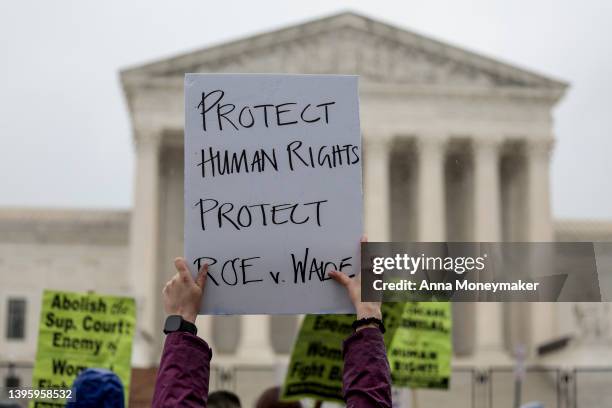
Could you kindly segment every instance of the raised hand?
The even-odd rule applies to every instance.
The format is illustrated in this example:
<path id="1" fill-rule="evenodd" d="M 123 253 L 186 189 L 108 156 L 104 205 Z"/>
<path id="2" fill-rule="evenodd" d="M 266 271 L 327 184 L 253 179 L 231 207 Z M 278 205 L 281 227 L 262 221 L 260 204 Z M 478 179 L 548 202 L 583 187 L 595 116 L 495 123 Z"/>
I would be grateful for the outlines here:
<path id="1" fill-rule="evenodd" d="M 177 272 L 165 285 L 162 292 L 165 312 L 169 315 L 179 315 L 185 320 L 194 324 L 199 311 L 207 278 L 208 270 L 208 264 L 205 264 L 201 267 L 195 280 L 192 277 L 185 260 L 179 257 L 174 262 Z"/>

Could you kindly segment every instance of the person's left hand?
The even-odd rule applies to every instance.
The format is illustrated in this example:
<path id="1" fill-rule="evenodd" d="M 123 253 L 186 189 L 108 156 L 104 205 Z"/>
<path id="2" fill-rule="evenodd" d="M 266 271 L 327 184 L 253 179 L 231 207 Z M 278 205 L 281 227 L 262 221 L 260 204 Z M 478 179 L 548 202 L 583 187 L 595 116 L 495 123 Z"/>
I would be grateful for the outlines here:
<path id="1" fill-rule="evenodd" d="M 162 291 L 165 312 L 169 315 L 180 315 L 185 320 L 194 323 L 198 314 L 203 296 L 208 270 L 208 264 L 204 264 L 201 268 L 195 280 L 193 279 L 184 258 L 176 258 L 174 262 L 177 272 L 172 279 L 167 282 Z"/>

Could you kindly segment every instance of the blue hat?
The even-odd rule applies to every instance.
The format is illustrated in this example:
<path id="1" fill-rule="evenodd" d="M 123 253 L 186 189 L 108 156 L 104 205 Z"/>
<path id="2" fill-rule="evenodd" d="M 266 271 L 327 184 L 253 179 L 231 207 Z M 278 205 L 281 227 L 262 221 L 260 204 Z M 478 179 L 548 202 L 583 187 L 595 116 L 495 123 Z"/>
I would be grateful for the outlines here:
<path id="1" fill-rule="evenodd" d="M 111 371 L 103 369 L 91 368 L 83 370 L 75 380 L 72 387 L 73 393 L 72 398 L 66 405 L 67 408 L 124 408 L 124 392 L 122 383 L 118 376 Z"/>

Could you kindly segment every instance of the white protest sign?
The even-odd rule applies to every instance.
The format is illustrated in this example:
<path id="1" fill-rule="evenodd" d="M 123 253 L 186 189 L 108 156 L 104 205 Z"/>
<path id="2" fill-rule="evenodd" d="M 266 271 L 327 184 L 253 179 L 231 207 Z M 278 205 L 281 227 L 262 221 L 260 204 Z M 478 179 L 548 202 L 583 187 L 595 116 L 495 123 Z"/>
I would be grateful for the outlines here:
<path id="1" fill-rule="evenodd" d="M 185 256 L 194 274 L 202 263 L 210 264 L 209 275 L 201 314 L 260 314 L 345 313 L 354 311 L 344 290 L 326 274 L 335 268 L 353 276 L 360 268 L 359 241 L 362 231 L 361 147 L 357 77 L 325 75 L 187 74 L 185 80 Z"/>

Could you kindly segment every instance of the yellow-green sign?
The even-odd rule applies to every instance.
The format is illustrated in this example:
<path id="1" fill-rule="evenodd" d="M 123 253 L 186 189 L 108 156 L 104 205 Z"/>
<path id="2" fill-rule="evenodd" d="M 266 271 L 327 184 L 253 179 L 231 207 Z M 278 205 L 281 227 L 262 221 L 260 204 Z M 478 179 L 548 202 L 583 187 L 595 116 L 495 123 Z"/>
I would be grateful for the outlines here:
<path id="1" fill-rule="evenodd" d="M 104 368 L 115 372 L 123 383 L 127 402 L 130 384 L 132 340 L 135 328 L 135 304 L 133 298 L 106 296 L 91 294 L 50 291 L 43 292 L 36 361 L 33 373 L 32 387 L 37 389 L 56 388 L 70 388 L 77 375 L 85 368 Z M 36 400 L 29 407 L 43 406 L 48 407 L 64 407 L 65 400 Z"/>
<path id="2" fill-rule="evenodd" d="M 450 379 L 452 350 L 451 335 L 451 316 L 449 303 L 422 302 L 386 303 L 382 306 L 383 317 L 387 330 L 384 338 L 391 370 L 392 384 L 398 387 L 423 388 L 448 388 Z M 352 332 L 351 324 L 354 320 L 354 315 L 306 315 L 294 346 L 282 392 L 282 399 L 289 401 L 304 398 L 312 398 L 323 401 L 342 401 L 342 370 L 343 366 L 342 343 Z"/>
<path id="3" fill-rule="evenodd" d="M 354 315 L 306 315 L 295 343 L 282 392 L 282 400 L 298 400 L 304 397 L 310 397 L 322 400 L 342 402 L 342 373 L 343 369 L 342 342 L 352 331 L 351 325 L 355 318 Z"/>
<path id="4" fill-rule="evenodd" d="M 449 387 L 451 371 L 452 348 L 451 327 L 451 304 L 434 302 L 408 302 L 410 303 L 386 304 L 391 307 L 383 307 L 389 327 L 385 340 L 393 385 L 400 387 L 445 389 Z M 392 305 L 402 305 L 396 308 Z"/>

